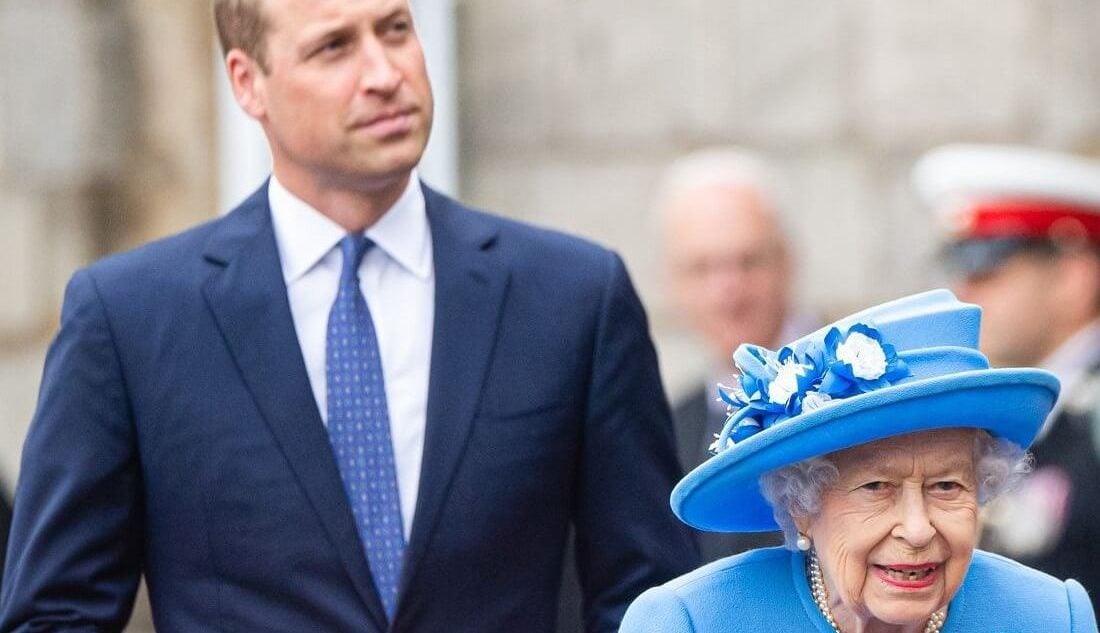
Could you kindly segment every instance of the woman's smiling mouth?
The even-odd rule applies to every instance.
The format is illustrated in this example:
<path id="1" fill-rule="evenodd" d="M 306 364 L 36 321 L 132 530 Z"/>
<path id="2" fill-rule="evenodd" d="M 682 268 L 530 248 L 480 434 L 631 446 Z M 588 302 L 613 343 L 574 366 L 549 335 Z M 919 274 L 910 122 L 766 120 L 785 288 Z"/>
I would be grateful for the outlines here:
<path id="1" fill-rule="evenodd" d="M 873 565 L 875 575 L 886 584 L 895 587 L 905 589 L 919 589 L 927 587 L 933 584 L 937 578 L 940 565 L 933 563 L 914 565 Z"/>

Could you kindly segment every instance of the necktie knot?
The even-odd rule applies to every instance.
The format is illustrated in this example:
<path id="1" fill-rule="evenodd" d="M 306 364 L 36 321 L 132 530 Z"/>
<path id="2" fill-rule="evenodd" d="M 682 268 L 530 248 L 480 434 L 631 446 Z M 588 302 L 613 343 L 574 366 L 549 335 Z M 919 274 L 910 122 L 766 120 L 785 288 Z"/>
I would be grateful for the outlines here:
<path id="1" fill-rule="evenodd" d="M 341 241 L 340 246 L 343 256 L 343 262 L 341 276 L 342 280 L 354 279 L 358 280 L 358 269 L 363 257 L 370 248 L 374 245 L 373 241 L 360 233 L 347 234 Z"/>

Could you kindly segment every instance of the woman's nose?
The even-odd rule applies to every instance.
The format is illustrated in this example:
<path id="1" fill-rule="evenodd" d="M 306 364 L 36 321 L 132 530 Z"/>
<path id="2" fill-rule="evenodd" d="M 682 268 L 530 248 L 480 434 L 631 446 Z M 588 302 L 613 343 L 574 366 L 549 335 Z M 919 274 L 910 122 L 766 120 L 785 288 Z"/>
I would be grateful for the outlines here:
<path id="1" fill-rule="evenodd" d="M 904 540 L 914 548 L 921 548 L 927 546 L 933 538 L 936 531 L 930 520 L 923 491 L 908 489 L 903 491 L 899 500 L 899 514 L 897 523 L 892 533 L 896 537 Z"/>

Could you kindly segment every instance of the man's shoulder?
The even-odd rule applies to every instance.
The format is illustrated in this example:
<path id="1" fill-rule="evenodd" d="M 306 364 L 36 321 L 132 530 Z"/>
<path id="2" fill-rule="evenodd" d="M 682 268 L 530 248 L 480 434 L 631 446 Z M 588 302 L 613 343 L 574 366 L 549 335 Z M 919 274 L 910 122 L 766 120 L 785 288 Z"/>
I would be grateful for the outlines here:
<path id="1" fill-rule="evenodd" d="M 202 247 L 215 227 L 225 219 L 214 219 L 181 232 L 151 241 L 136 247 L 105 256 L 89 265 L 87 269 L 95 276 L 113 276 L 133 274 L 142 272 L 151 273 L 150 266 L 157 270 L 162 268 L 167 271 L 176 270 L 183 259 L 192 256 L 201 257 Z"/>
<path id="2" fill-rule="evenodd" d="M 591 262 L 611 259 L 615 256 L 610 250 L 588 239 L 559 230 L 538 225 L 467 205 L 438 192 L 425 188 L 430 217 L 433 221 L 433 231 L 440 222 L 446 222 L 449 229 L 459 231 L 467 235 L 481 235 L 488 242 L 510 254 L 522 255 L 528 261 L 546 257 L 562 260 L 566 266 L 582 266 Z"/>
<path id="3" fill-rule="evenodd" d="M 267 206 L 266 187 L 262 187 L 230 212 L 174 234 L 151 241 L 139 246 L 103 257 L 86 267 L 87 274 L 98 280 L 107 283 L 151 281 L 158 282 L 192 275 L 206 255 L 218 251 L 210 248 L 220 240 L 229 244 L 252 236 L 270 226 L 270 214 Z"/>

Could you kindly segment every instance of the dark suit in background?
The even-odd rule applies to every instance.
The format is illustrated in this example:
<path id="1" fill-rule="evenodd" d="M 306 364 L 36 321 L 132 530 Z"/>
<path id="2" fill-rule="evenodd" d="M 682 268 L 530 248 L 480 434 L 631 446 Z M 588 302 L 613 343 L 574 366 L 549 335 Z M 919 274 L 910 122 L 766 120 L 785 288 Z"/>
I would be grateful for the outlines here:
<path id="1" fill-rule="evenodd" d="M 726 417 L 720 410 L 716 411 L 710 402 L 717 397 L 717 386 L 709 390 L 701 387 L 676 403 L 673 408 L 673 416 L 678 445 L 679 461 L 686 472 L 692 469 L 710 456 L 709 446 L 713 443 L 715 434 L 721 430 Z M 707 562 L 752 549 L 783 544 L 781 532 L 749 533 L 729 534 L 697 531 L 696 535 L 702 559 Z"/>
<path id="2" fill-rule="evenodd" d="M 120 630 L 129 614 L 140 574 L 145 574 L 159 632 L 386 631 L 385 619 L 306 371 L 290 313 L 265 187 L 226 217 L 155 244 L 101 261 L 75 274 L 67 290 L 60 331 L 47 358 L 39 406 L 26 440 L 0 617 L 3 632 Z M 436 275 L 435 312 L 426 435 L 419 493 L 392 632 L 552 632 L 567 531 L 574 525 L 591 631 L 614 631 L 625 608 L 639 592 L 698 565 L 691 539 L 667 509 L 669 492 L 679 475 L 668 412 L 643 311 L 618 256 L 583 241 L 475 212 L 426 189 Z"/>

